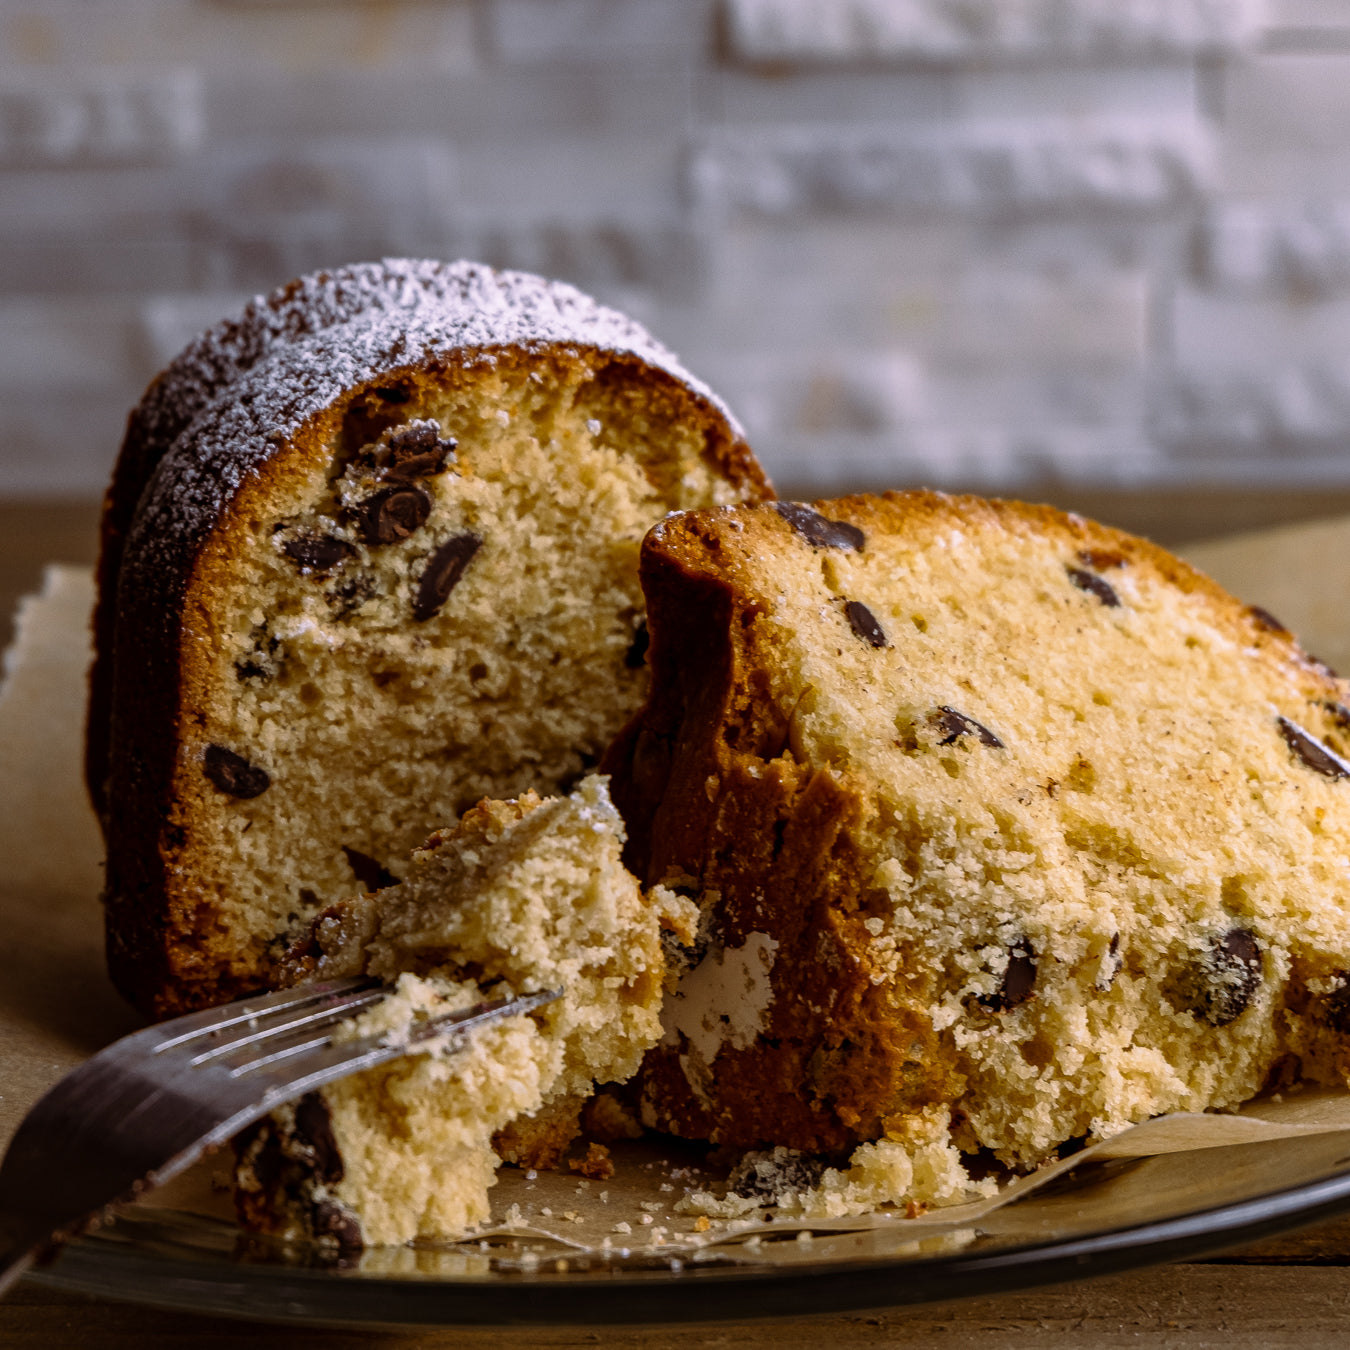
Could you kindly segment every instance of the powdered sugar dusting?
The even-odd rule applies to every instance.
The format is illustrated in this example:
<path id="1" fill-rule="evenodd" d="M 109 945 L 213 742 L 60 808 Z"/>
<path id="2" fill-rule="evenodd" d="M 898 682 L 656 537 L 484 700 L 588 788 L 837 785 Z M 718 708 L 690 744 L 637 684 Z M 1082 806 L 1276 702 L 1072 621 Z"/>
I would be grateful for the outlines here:
<path id="1" fill-rule="evenodd" d="M 136 414 L 148 450 L 146 467 L 153 470 L 127 552 L 127 567 L 140 574 L 180 564 L 244 483 L 267 461 L 275 446 L 352 386 L 413 363 L 452 356 L 462 364 L 491 359 L 495 349 L 541 350 L 553 343 L 633 356 L 672 375 L 717 410 L 740 439 L 743 433 L 722 403 L 639 324 L 565 284 L 522 273 L 496 271 L 482 264 L 387 259 L 303 277 L 267 297 L 253 299 L 239 318 L 222 322 L 194 341 L 151 387 Z"/>

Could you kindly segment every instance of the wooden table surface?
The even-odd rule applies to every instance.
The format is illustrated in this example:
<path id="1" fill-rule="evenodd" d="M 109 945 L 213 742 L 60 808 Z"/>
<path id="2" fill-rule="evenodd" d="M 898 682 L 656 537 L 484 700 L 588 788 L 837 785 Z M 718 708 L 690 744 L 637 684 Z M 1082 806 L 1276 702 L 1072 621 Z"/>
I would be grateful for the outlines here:
<path id="1" fill-rule="evenodd" d="M 827 1345 L 842 1350 L 976 1346 L 986 1350 L 1068 1347 L 1162 1346 L 1198 1350 L 1202 1347 L 1339 1347 L 1350 1341 L 1350 1228 L 1349 1217 L 1213 1260 L 1148 1269 L 1085 1282 L 940 1305 L 808 1318 L 762 1320 L 772 1308 L 755 1308 L 761 1320 L 626 1328 L 510 1328 L 385 1331 L 351 1331 L 288 1327 L 178 1313 L 59 1293 L 28 1280 L 0 1304 L 0 1346 L 21 1350 L 77 1346 L 84 1350 L 177 1347 L 249 1347 L 253 1350 L 306 1350 L 312 1347 L 458 1348 L 607 1346 L 664 1349 L 716 1346 L 774 1349 Z M 1059 501 L 1171 543 L 1350 510 L 1350 494 L 1105 494 Z M 35 585 L 44 561 L 91 562 L 96 508 L 90 503 L 0 503 L 0 643 L 8 642 L 13 601 Z"/>

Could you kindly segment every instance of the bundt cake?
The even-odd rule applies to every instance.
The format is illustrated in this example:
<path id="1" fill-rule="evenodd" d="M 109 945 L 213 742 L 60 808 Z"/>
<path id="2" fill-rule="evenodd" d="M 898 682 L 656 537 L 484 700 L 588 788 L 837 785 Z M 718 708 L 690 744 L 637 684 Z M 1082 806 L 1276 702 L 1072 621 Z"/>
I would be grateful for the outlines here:
<path id="1" fill-rule="evenodd" d="M 296 280 L 200 337 L 153 383 L 132 417 L 104 510 L 86 775 L 107 839 L 106 915 L 110 970 L 120 990 L 157 1016 L 226 1000 L 274 982 L 276 962 L 327 903 L 396 880 L 400 857 L 481 798 L 568 788 L 592 764 L 644 696 L 646 631 L 635 563 L 644 531 L 669 511 L 771 495 L 731 415 L 637 325 L 564 285 L 475 265 L 385 260 Z"/>
<path id="2" fill-rule="evenodd" d="M 1350 1066 L 1350 690 L 1263 610 L 1245 607 L 1181 561 L 1143 540 L 1043 507 L 916 491 L 808 504 L 782 502 L 672 514 L 645 538 L 641 567 L 651 631 L 651 698 L 607 756 L 636 874 L 697 900 L 701 924 L 641 1079 L 647 1125 L 748 1150 L 820 1180 L 836 1211 L 886 1200 L 956 1199 L 970 1185 L 969 1159 L 1023 1169 L 1157 1113 L 1232 1108 L 1274 1083 L 1346 1084 Z"/>
<path id="3" fill-rule="evenodd" d="M 488 1192 L 499 1160 L 525 1144 L 535 1165 L 554 1164 L 576 1133 L 578 1109 L 597 1083 L 627 1080 L 659 1036 L 663 969 L 662 930 L 689 942 L 696 916 L 691 902 L 658 888 L 646 897 L 619 860 L 624 828 L 601 779 L 590 776 L 567 798 L 483 802 L 415 851 L 403 883 L 338 904 L 317 916 L 282 968 L 288 980 L 371 972 L 394 986 L 394 995 L 347 1029 L 347 1035 L 399 1032 L 417 1017 L 474 1005 L 480 999 L 558 989 L 563 997 L 535 1012 L 474 1033 L 464 1049 L 416 1054 L 331 1085 L 262 1121 L 238 1142 L 237 1201 L 248 1226 L 290 1237 L 330 1239 L 345 1247 L 454 1235 L 489 1216 Z"/>

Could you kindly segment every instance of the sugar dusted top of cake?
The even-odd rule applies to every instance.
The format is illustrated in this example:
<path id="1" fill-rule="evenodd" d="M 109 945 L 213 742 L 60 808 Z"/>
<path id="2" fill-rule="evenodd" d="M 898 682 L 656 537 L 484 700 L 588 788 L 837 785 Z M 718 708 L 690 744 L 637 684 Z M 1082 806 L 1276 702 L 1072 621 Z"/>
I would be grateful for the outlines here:
<path id="1" fill-rule="evenodd" d="M 724 404 L 639 324 L 567 284 L 469 262 L 389 259 L 311 274 L 250 302 L 240 317 L 224 320 L 194 340 L 152 385 L 135 414 L 152 461 L 164 455 L 150 482 L 128 554 L 134 565 L 156 569 L 182 561 L 164 552 L 190 547 L 280 444 L 348 389 L 388 372 L 439 357 L 491 362 L 495 350 L 540 350 L 555 344 L 631 355 L 677 379 L 724 418 L 737 438 L 744 434 Z M 166 453 L 186 436 L 192 453 Z"/>
<path id="2" fill-rule="evenodd" d="M 148 391 L 140 410 L 146 431 L 153 437 L 172 439 L 229 384 L 280 352 L 359 319 L 376 331 L 372 337 L 392 348 L 406 338 L 395 354 L 406 360 L 418 359 L 418 346 L 438 350 L 540 345 L 551 342 L 574 342 L 610 351 L 629 352 L 679 378 L 731 418 L 713 392 L 686 371 L 675 356 L 634 320 L 597 302 L 571 285 L 525 273 L 496 270 L 480 263 L 388 258 L 304 276 L 266 295 L 255 296 L 238 317 L 224 319 L 192 341 Z M 326 361 L 304 363 L 316 381 L 331 370 Z"/>

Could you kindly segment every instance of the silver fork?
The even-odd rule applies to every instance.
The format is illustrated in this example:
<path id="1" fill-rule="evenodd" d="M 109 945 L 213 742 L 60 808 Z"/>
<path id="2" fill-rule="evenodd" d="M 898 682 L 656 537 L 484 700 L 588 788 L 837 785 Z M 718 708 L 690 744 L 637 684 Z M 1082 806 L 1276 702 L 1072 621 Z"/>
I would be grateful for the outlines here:
<path id="1" fill-rule="evenodd" d="M 389 988 L 367 976 L 303 985 L 178 1018 L 122 1038 L 64 1077 L 34 1106 L 19 1127 L 0 1166 L 0 1295 L 36 1260 L 49 1258 L 61 1244 L 99 1222 L 106 1210 L 170 1179 L 269 1111 L 316 1088 L 400 1056 L 417 1043 L 444 1035 L 461 1044 L 475 1028 L 543 1006 L 561 996 L 558 990 L 499 1000 L 422 1022 L 397 1042 L 381 1036 L 333 1042 L 336 1025 L 384 998 Z"/>

